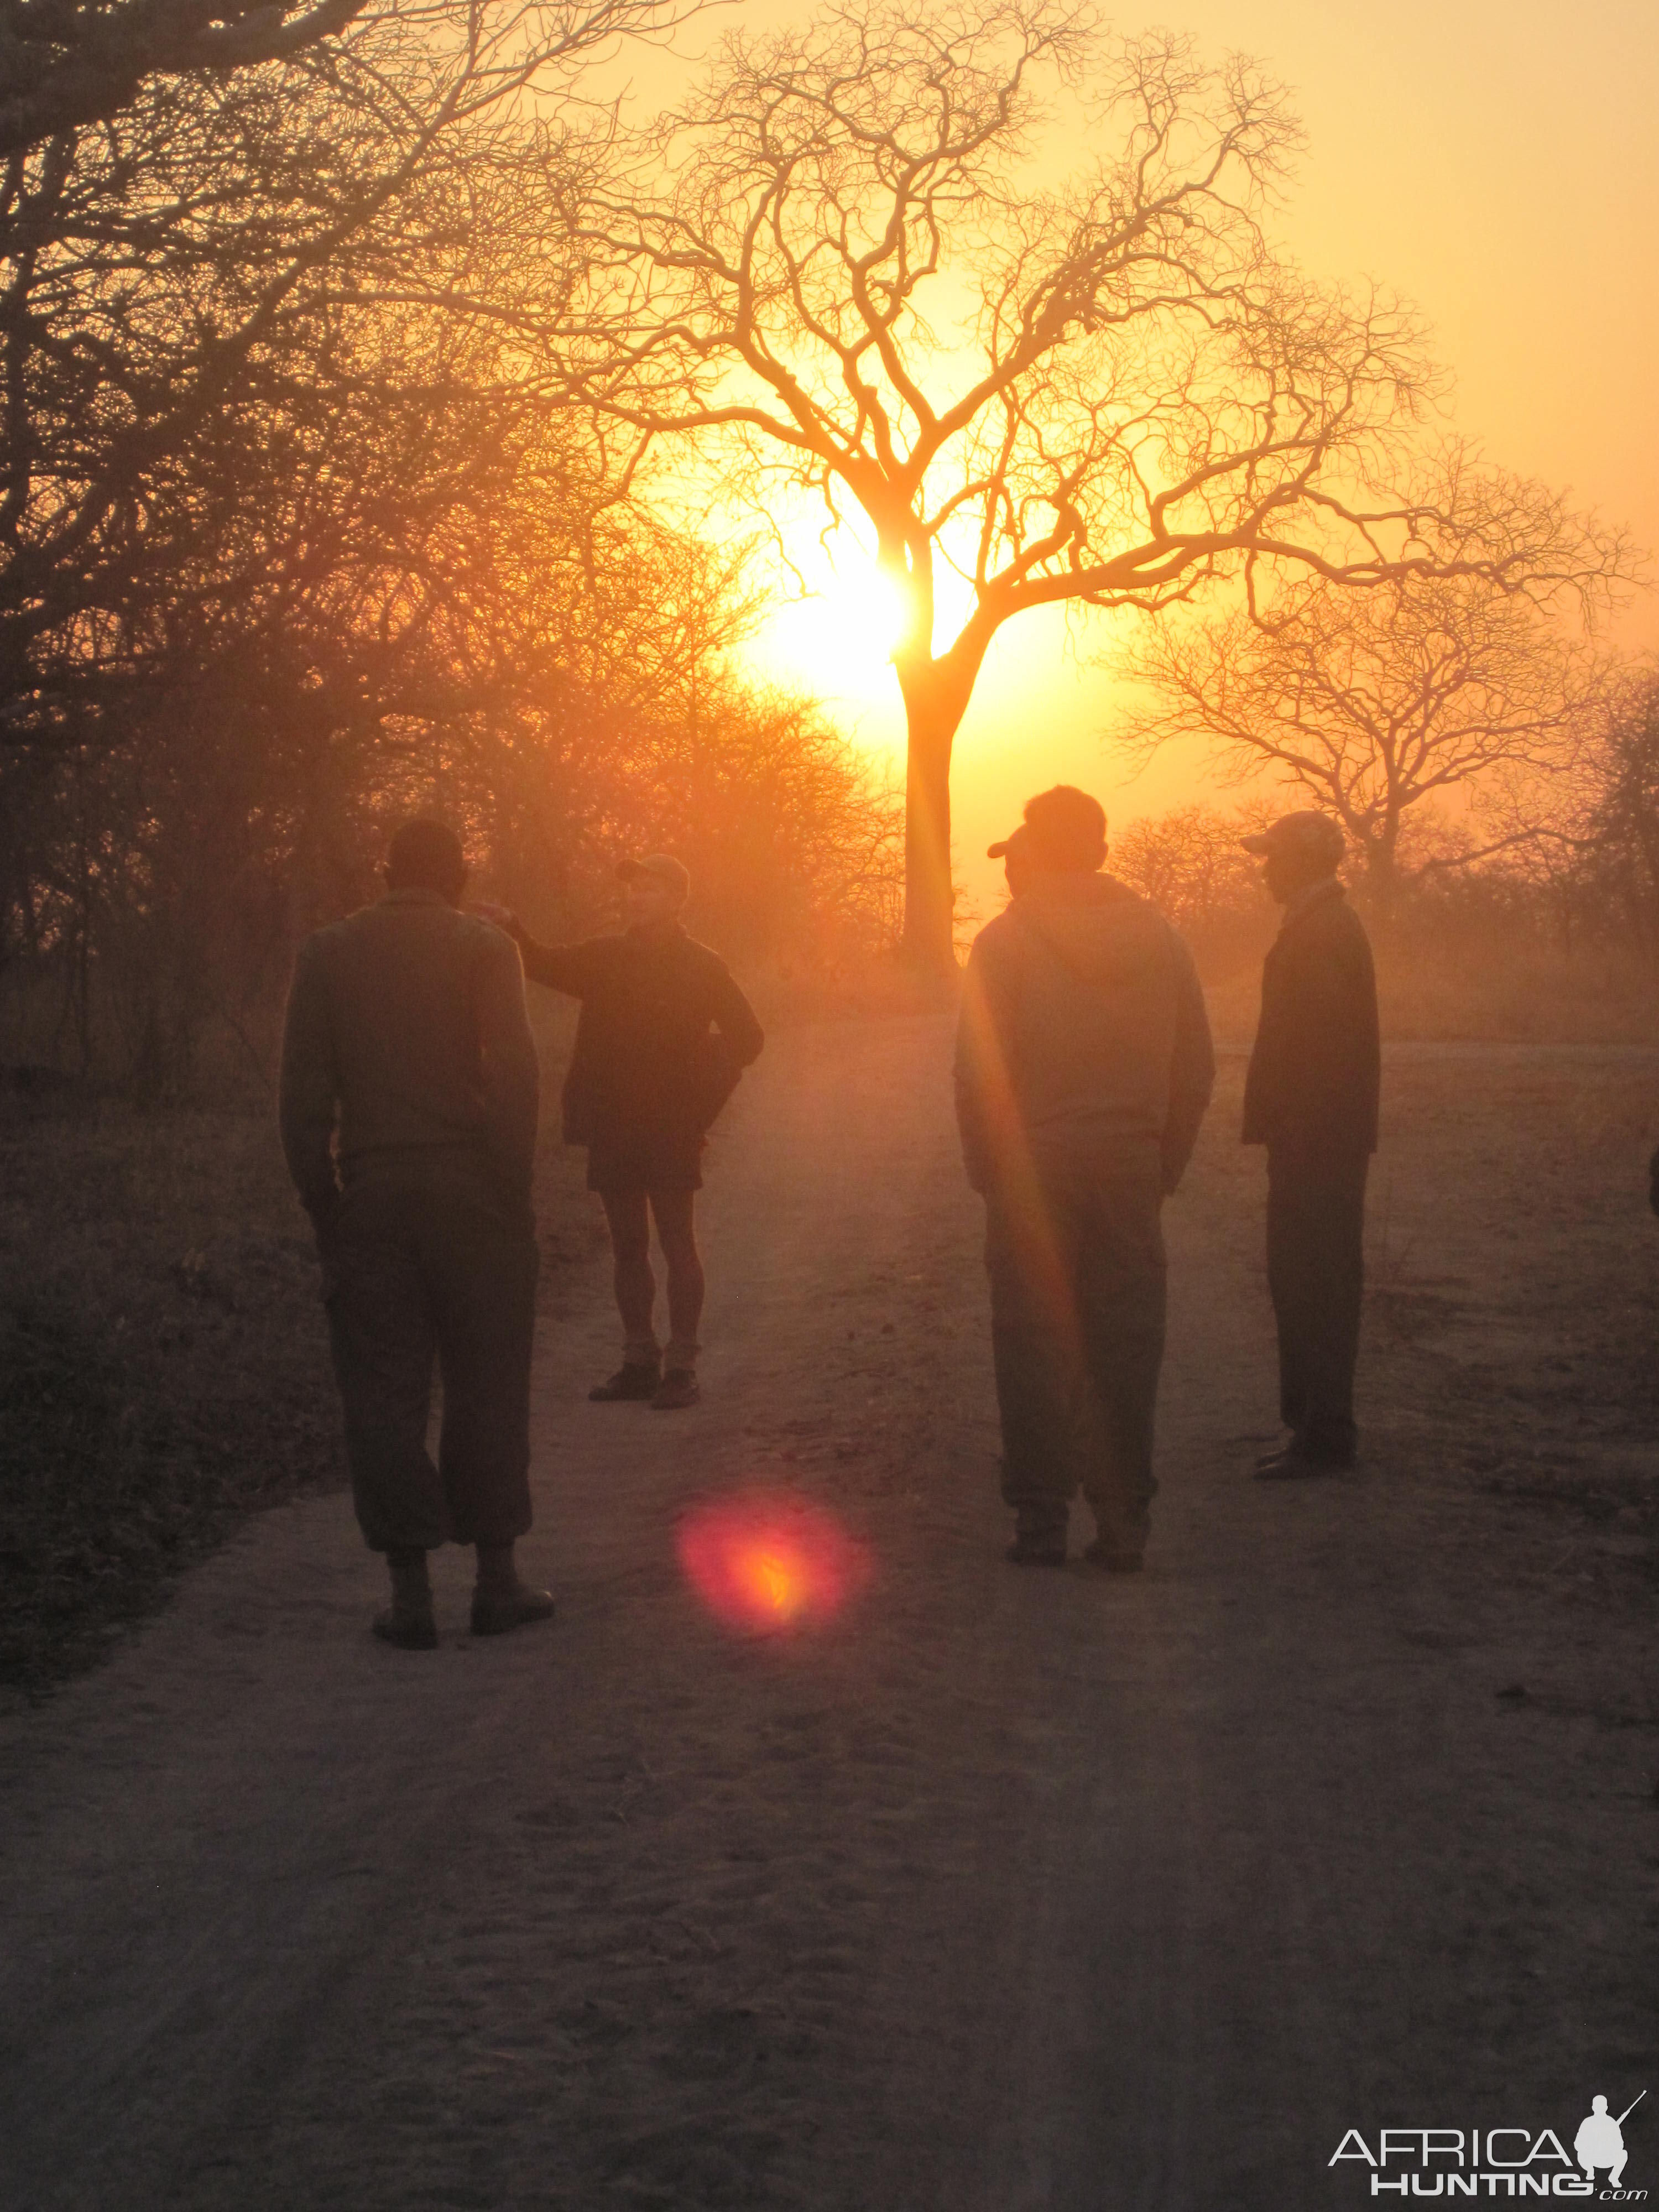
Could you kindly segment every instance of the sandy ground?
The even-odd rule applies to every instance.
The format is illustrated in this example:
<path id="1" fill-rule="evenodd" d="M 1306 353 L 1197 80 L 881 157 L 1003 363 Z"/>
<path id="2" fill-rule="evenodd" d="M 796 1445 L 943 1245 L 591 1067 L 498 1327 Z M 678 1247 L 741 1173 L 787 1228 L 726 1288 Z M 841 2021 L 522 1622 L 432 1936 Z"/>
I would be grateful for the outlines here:
<path id="1" fill-rule="evenodd" d="M 273 1510 L 186 1580 L 169 1612 L 51 1705 L 0 1720 L 5 1876 L 0 1981 L 0 2203 L 35 2212 L 752 2206 L 869 2212 L 1285 2212 L 1372 2201 L 1364 2166 L 1328 2164 L 1348 2127 L 1576 2127 L 1595 2090 L 1638 2108 L 1626 2182 L 1659 2193 L 1659 1867 L 1651 1389 L 1655 1226 L 1632 1201 L 1644 1117 L 1659 1120 L 1659 1056 L 1395 1054 L 1373 1213 L 1365 1463 L 1352 1480 L 1280 1489 L 1248 1480 L 1249 1454 L 1272 1432 L 1269 1324 L 1257 1255 L 1261 1164 L 1236 1148 L 1237 1062 L 1170 1224 L 1174 1306 L 1154 1547 L 1142 1579 L 1020 1573 L 1002 1563 L 977 1204 L 961 1185 L 947 1109 L 944 1026 L 925 1019 L 780 1035 L 721 1128 L 706 1213 L 712 1280 L 704 1406 L 677 1418 L 584 1401 L 614 1352 L 602 1270 L 589 1264 L 542 1337 L 532 1567 L 562 1600 L 551 1627 L 480 1645 L 465 1636 L 465 1561 L 442 1561 L 439 1653 L 390 1653 L 364 1632 L 381 1584 L 340 1498 Z M 875 1554 L 875 1582 L 831 1627 L 747 1641 L 715 1626 L 679 1579 L 672 1530 L 688 1500 L 757 1480 L 830 1504 Z M 1495 1146 L 1481 1100 L 1522 1098 L 1523 1133 Z"/>

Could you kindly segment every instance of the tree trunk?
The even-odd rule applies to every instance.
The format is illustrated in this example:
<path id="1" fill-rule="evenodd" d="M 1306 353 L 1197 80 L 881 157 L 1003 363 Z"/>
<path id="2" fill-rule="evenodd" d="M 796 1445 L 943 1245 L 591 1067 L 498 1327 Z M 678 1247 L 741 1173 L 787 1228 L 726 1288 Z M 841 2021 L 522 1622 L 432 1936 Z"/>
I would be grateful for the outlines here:
<path id="1" fill-rule="evenodd" d="M 907 754 L 903 953 L 907 964 L 922 975 L 945 976 L 956 972 L 953 933 L 954 892 L 951 860 L 950 768 L 954 731 L 920 719 L 913 709 L 909 717 Z"/>
<path id="2" fill-rule="evenodd" d="M 924 978 L 949 979 L 957 973 L 954 942 L 954 892 L 951 872 L 950 776 L 953 744 L 994 624 L 981 622 L 970 625 L 945 656 L 895 659 L 907 714 L 906 848 L 905 915 L 902 948 L 906 964 Z"/>

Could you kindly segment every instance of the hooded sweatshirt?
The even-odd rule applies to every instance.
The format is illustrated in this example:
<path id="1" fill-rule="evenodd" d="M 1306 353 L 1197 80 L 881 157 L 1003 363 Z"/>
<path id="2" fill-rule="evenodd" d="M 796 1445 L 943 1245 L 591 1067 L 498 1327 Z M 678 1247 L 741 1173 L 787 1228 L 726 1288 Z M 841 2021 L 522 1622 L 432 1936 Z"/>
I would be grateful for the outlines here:
<path id="1" fill-rule="evenodd" d="M 1040 1172 L 1154 1172 L 1171 1192 L 1186 1168 L 1212 1088 L 1215 1062 L 1201 990 L 1186 945 L 1149 902 L 1107 874 L 1042 874 L 978 935 L 969 961 L 956 1056 L 956 1103 L 969 1181 L 983 1192 L 1028 1160 Z"/>

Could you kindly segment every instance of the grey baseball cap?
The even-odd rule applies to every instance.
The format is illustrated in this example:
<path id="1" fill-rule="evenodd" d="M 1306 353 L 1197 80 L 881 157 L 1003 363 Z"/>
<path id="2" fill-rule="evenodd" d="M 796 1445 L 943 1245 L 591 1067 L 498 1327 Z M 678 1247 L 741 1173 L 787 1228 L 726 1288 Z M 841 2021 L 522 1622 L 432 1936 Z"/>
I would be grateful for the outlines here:
<path id="1" fill-rule="evenodd" d="M 668 855 L 659 854 L 638 859 L 629 858 L 618 862 L 615 872 L 617 878 L 626 883 L 641 876 L 660 882 L 675 893 L 679 902 L 683 904 L 689 896 L 691 883 L 689 872 L 678 860 Z"/>
<path id="2" fill-rule="evenodd" d="M 1243 849 L 1261 858 L 1281 852 L 1336 868 L 1346 856 L 1346 841 L 1341 828 L 1334 819 L 1315 810 L 1297 810 L 1279 817 L 1261 832 L 1241 839 Z"/>

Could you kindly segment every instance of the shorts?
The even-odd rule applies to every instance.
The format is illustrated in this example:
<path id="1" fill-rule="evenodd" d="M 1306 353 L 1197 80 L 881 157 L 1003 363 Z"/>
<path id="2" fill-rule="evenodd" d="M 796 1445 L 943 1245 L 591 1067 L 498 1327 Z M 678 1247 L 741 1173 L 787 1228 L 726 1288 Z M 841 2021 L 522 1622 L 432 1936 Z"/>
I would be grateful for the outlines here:
<path id="1" fill-rule="evenodd" d="M 629 1133 L 589 1144 L 586 1188 L 595 1191 L 642 1188 L 649 1191 L 696 1191 L 702 1188 L 701 1164 L 705 1139 L 700 1137 L 687 1139 L 659 1133 Z"/>

